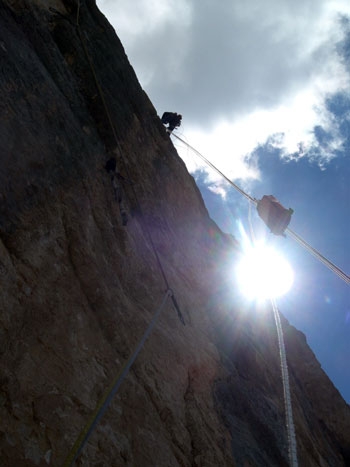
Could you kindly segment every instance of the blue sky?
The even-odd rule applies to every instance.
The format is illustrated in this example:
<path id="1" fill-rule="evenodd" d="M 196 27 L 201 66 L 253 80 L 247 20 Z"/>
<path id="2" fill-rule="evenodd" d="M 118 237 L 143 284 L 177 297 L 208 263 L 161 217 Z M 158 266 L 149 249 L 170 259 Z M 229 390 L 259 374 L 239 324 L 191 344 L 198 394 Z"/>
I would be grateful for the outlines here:
<path id="1" fill-rule="evenodd" d="M 350 162 L 348 157 L 343 154 L 329 162 L 323 170 L 316 164 L 311 162 L 306 158 L 288 163 L 281 160 L 277 150 L 270 151 L 265 145 L 257 150 L 262 177 L 262 181 L 257 181 L 249 192 L 259 199 L 265 194 L 275 194 L 287 207 L 291 207 L 295 210 L 290 227 L 299 234 L 315 248 L 347 272 L 350 261 L 350 253 L 347 242 L 350 225 L 349 208 L 350 196 L 348 180 L 350 180 Z M 349 367 L 350 345 L 350 287 L 289 238 L 278 238 L 268 233 L 259 217 L 253 211 L 252 218 L 255 233 L 267 234 L 270 244 L 276 247 L 289 261 L 295 273 L 295 280 L 292 290 L 285 296 L 277 300 L 279 308 L 292 324 L 306 334 L 307 340 L 326 372 L 347 401 L 350 402 L 350 374 Z M 227 195 L 225 200 L 209 188 L 206 182 L 206 173 L 198 171 L 195 176 L 211 215 L 223 229 L 239 237 L 236 219 L 240 219 L 249 232 L 248 203 L 233 188 Z"/>
<path id="2" fill-rule="evenodd" d="M 350 256 L 348 244 L 350 225 L 350 138 L 350 3 L 342 0 L 236 0 L 204 0 L 200 3 L 193 0 L 135 0 L 131 3 L 123 0 L 97 0 L 98 5 L 116 29 L 141 83 L 160 115 L 165 111 L 177 111 L 183 115 L 183 124 L 177 133 L 201 152 L 229 177 L 256 198 L 273 193 L 285 206 L 294 208 L 291 228 L 350 275 Z M 281 310 L 293 325 L 305 333 L 309 344 L 325 370 L 349 404 L 350 400 L 350 287 L 289 239 L 271 238 L 271 242 L 287 256 L 295 272 L 295 283 L 289 294 L 277 301 Z M 210 213 L 224 231 L 239 237 L 236 218 L 248 228 L 248 202 L 206 168 L 184 146 L 173 140 L 189 171 L 195 174 Z M 253 222 L 257 232 L 266 232 L 260 219 L 254 213 Z"/>

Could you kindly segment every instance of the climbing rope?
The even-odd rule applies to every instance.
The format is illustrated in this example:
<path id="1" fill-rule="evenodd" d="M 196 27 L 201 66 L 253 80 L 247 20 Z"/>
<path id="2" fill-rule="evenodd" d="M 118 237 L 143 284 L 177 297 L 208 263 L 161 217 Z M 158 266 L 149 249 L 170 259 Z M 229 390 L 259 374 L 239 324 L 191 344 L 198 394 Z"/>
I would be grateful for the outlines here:
<path id="1" fill-rule="evenodd" d="M 338 267 L 310 245 L 297 234 L 289 228 L 287 228 L 286 231 L 291 237 L 308 251 L 316 258 L 329 268 L 333 272 L 345 282 L 350 285 L 350 277 L 346 274 Z"/>
<path id="2" fill-rule="evenodd" d="M 297 454 L 297 446 L 294 426 L 289 378 L 285 346 L 282 327 L 279 313 L 275 299 L 271 297 L 270 300 L 275 320 L 278 340 L 280 359 L 282 381 L 285 411 L 286 426 L 287 432 L 288 449 L 289 463 L 290 467 L 298 467 Z M 256 240 L 253 224 L 251 217 L 251 203 L 249 203 L 249 210 L 248 214 L 250 230 L 251 243 L 255 246 Z"/>
<path id="3" fill-rule="evenodd" d="M 257 243 L 256 242 L 255 232 L 254 231 L 252 219 L 252 214 L 251 209 L 252 203 L 249 203 L 248 219 L 250 232 L 251 239 L 253 244 Z"/>
<path id="4" fill-rule="evenodd" d="M 289 236 L 297 242 L 317 259 L 333 272 L 340 278 L 345 282 L 350 285 L 350 278 L 348 275 L 332 262 L 329 260 L 317 250 L 310 245 L 291 229 L 287 227 L 286 231 Z M 180 137 L 173 133 L 171 134 L 184 144 L 196 154 L 209 166 L 214 170 L 221 176 L 234 188 L 250 202 L 256 206 L 257 204 L 257 200 L 245 192 L 237 185 L 227 177 L 216 167 L 197 150 Z"/>
<path id="5" fill-rule="evenodd" d="M 276 324 L 279 348 L 283 388 L 284 394 L 284 398 L 286 422 L 286 426 L 288 438 L 288 446 L 289 462 L 291 467 L 298 467 L 297 452 L 297 447 L 294 424 L 290 389 L 288 368 L 282 327 L 278 309 L 275 299 L 271 298 L 271 304 L 272 306 Z"/>
<path id="6" fill-rule="evenodd" d="M 84 52 L 88 61 L 98 91 L 110 126 L 111 128 L 114 139 L 119 151 L 128 179 L 131 180 L 131 179 L 117 136 L 113 121 L 107 105 L 103 90 L 101 86 L 95 70 L 94 64 L 89 54 L 80 26 L 80 14 L 81 0 L 77 0 L 77 8 L 76 25 L 79 37 L 83 47 Z M 141 223 L 142 227 L 148 239 L 154 254 L 158 267 L 160 271 L 166 287 L 166 289 L 171 289 L 161 261 L 156 247 L 149 229 L 146 223 Z M 171 297 L 173 305 L 182 324 L 185 325 L 185 322 L 174 294 L 172 294 Z M 137 207 L 142 219 L 144 217 L 139 200 L 133 185 L 131 185 L 134 197 L 136 201 Z"/>
<path id="7" fill-rule="evenodd" d="M 237 185 L 225 175 L 215 166 L 197 150 L 192 146 L 174 133 L 172 133 L 172 137 L 173 136 L 183 143 L 197 155 L 209 166 L 228 182 L 231 186 L 237 190 L 238 192 L 255 205 L 257 205 L 257 200 L 245 192 Z"/>
<path id="8" fill-rule="evenodd" d="M 165 306 L 167 299 L 173 295 L 171 290 L 168 289 L 159 307 L 155 312 L 151 321 L 139 342 L 138 343 L 133 352 L 116 377 L 111 385 L 98 402 L 94 411 L 91 417 L 81 432 L 64 462 L 63 467 L 72 467 L 77 459 L 94 430 L 100 419 L 101 419 L 111 402 L 128 373 L 131 367 L 154 327 L 161 313 Z"/>

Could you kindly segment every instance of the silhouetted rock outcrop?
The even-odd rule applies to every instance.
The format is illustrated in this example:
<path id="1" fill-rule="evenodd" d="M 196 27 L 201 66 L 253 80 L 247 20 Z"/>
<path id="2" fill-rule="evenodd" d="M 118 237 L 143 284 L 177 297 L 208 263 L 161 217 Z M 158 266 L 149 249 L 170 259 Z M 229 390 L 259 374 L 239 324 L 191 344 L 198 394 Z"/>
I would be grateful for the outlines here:
<path id="1" fill-rule="evenodd" d="M 230 271 L 237 257 L 236 240 L 222 233 L 209 217 L 198 188 L 178 156 L 153 107 L 140 86 L 117 37 L 92 0 L 81 1 L 78 30 L 76 0 L 3 0 L 0 4 L 0 77 L 1 99 L 0 158 L 0 465 L 7 467 L 61 465 L 104 392 L 134 348 L 164 296 L 166 286 L 153 251 L 153 242 L 187 324 L 183 327 L 170 300 L 155 329 L 79 459 L 76 465 L 158 467 L 193 466 L 282 466 L 288 464 L 283 396 L 276 331 L 271 310 L 250 311 L 238 298 Z M 350 410 L 319 365 L 302 334 L 283 320 L 287 350 L 300 466 L 350 466 Z M 125 204 L 130 216 L 127 226 L 123 227 L 110 179 L 103 166 L 110 157 L 116 157 L 119 172 L 125 177 Z M 101 96 L 102 91 L 114 129 L 113 133 Z"/>

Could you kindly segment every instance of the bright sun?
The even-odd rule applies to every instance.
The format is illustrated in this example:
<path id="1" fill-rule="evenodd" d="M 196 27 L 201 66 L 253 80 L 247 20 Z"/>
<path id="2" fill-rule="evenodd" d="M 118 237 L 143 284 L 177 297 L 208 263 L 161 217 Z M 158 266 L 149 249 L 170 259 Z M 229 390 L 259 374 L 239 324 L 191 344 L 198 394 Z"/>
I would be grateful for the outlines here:
<path id="1" fill-rule="evenodd" d="M 237 275 L 241 290 L 247 298 L 261 300 L 279 297 L 289 291 L 293 283 L 294 277 L 293 271 L 290 265 L 281 255 L 271 248 L 266 246 L 261 245 L 259 246 L 251 247 L 245 253 L 237 268 Z"/>

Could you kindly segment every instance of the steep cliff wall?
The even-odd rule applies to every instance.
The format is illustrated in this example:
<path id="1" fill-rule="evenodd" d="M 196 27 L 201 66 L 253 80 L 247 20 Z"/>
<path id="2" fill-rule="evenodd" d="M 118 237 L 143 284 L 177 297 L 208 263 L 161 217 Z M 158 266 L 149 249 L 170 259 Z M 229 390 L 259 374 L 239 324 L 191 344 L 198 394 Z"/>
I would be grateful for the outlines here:
<path id="1" fill-rule="evenodd" d="M 174 467 L 179 466 L 282 466 L 288 463 L 282 387 L 276 333 L 271 310 L 249 310 L 236 296 L 229 272 L 237 256 L 236 241 L 221 232 L 209 218 L 197 187 L 178 156 L 153 107 L 139 85 L 117 37 L 92 0 L 81 2 L 77 29 L 77 2 L 70 0 L 3 0 L 0 4 L 1 115 L 0 142 L 0 465 L 8 467 L 61 465 L 100 398 L 137 344 L 167 288 L 154 255 L 153 242 L 187 324 L 183 327 L 170 300 L 155 329 L 76 464 L 86 466 Z M 293 399 L 299 459 L 301 466 L 344 466 L 350 464 L 350 409 L 319 366 L 303 335 L 283 320 Z M 129 223 L 123 227 L 110 179 L 103 166 L 111 156 L 116 156 L 120 172 L 129 180 L 124 184 Z M 115 131 L 114 135 L 101 98 L 101 90 Z"/>

